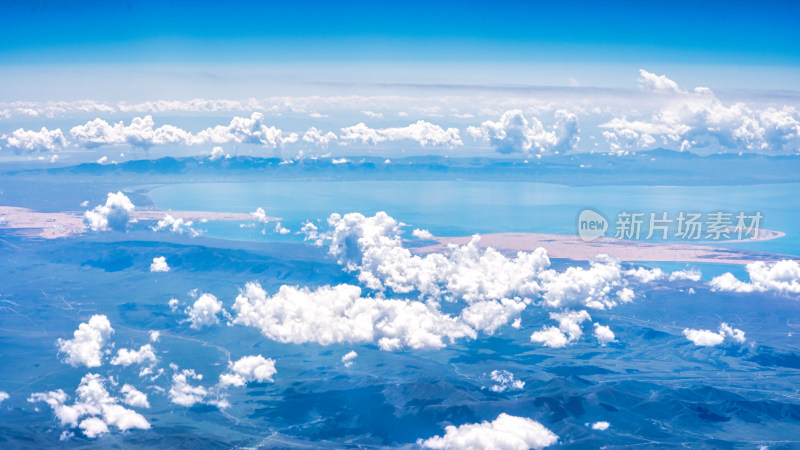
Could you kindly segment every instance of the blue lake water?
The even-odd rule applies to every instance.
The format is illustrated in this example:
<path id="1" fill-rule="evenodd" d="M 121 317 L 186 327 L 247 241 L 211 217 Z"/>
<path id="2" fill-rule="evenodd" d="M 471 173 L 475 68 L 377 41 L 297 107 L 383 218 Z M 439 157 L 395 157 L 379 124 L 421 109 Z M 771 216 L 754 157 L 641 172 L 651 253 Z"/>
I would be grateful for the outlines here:
<path id="1" fill-rule="evenodd" d="M 649 213 L 666 211 L 673 220 L 679 212 L 698 212 L 704 215 L 717 211 L 730 212 L 734 217 L 739 213 L 762 213 L 761 228 L 782 231 L 786 237 L 769 241 L 722 243 L 726 246 L 800 256 L 800 183 L 739 186 L 609 186 L 575 187 L 553 184 L 521 182 L 427 181 L 278 181 L 272 182 L 175 184 L 154 188 L 149 194 L 156 207 L 162 209 L 231 212 L 250 212 L 261 206 L 268 215 L 281 217 L 283 225 L 296 232 L 304 221 L 324 220 L 331 213 L 360 212 L 368 216 L 382 210 L 413 227 L 424 228 L 441 237 L 497 232 L 527 232 L 575 234 L 579 212 L 588 207 L 603 214 L 611 224 L 610 236 L 614 234 L 614 224 L 620 212 L 642 212 L 649 221 Z M 240 227 L 238 223 L 209 223 L 202 226 L 209 236 L 232 239 L 266 241 L 296 241 L 302 238 L 293 233 L 286 235 Z M 647 235 L 646 221 L 640 238 Z"/>

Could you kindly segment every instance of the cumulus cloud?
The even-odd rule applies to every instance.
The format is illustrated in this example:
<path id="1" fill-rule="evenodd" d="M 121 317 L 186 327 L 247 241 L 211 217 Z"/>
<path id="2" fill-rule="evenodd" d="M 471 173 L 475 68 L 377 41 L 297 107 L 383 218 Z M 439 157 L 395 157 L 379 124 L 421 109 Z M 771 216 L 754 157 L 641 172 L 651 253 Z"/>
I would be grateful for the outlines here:
<path id="1" fill-rule="evenodd" d="M 257 382 L 261 383 L 274 381 L 272 377 L 276 372 L 274 360 L 265 358 L 259 354 L 255 356 L 246 356 L 235 362 L 229 364 L 230 371 L 220 376 L 220 383 L 224 386 L 243 386 L 249 382 Z"/>
<path id="2" fill-rule="evenodd" d="M 216 146 L 212 148 L 212 150 L 208 156 L 209 161 L 215 161 L 223 158 L 228 159 L 232 158 L 230 154 L 225 154 L 221 146 Z"/>
<path id="3" fill-rule="evenodd" d="M 591 428 L 594 430 L 604 431 L 608 429 L 610 425 L 608 422 L 604 421 L 599 421 L 592 424 Z"/>
<path id="4" fill-rule="evenodd" d="M 193 221 L 185 220 L 182 218 L 175 218 L 169 214 L 165 214 L 164 218 L 159 220 L 156 225 L 152 227 L 153 231 L 160 231 L 165 230 L 174 233 L 181 234 L 185 231 L 187 231 L 194 237 L 200 235 L 200 232 L 191 227 L 194 225 Z"/>
<path id="5" fill-rule="evenodd" d="M 341 216 L 333 213 L 328 220 L 330 231 L 326 236 L 331 240 L 329 253 L 349 270 L 358 272 L 359 281 L 371 289 L 382 290 L 388 288 L 397 293 L 407 293 L 416 290 L 424 296 L 462 299 L 470 303 L 477 301 L 515 297 L 534 298 L 541 288 L 535 277 L 550 263 L 543 248 L 531 253 L 519 252 L 516 258 L 510 259 L 492 249 L 482 250 L 479 245 L 480 238 L 476 236 L 466 246 L 450 246 L 448 254 L 433 253 L 422 257 L 411 254 L 409 250 L 403 247 L 398 222 L 382 211 L 371 217 L 366 217 L 355 212 Z"/>
<path id="6" fill-rule="evenodd" d="M 472 328 L 458 319 L 442 313 L 437 309 L 417 301 L 361 297 L 361 287 L 351 285 L 323 286 L 312 291 L 304 287 L 282 286 L 276 294 L 270 297 L 258 283 L 248 283 L 238 296 L 233 307 L 236 314 L 234 323 L 259 328 L 266 337 L 281 342 L 301 343 L 314 342 L 324 345 L 343 343 L 376 342 L 382 350 L 397 350 L 402 348 L 423 349 L 437 349 L 445 346 L 445 341 L 465 337 L 475 338 L 476 333 Z"/>
<path id="7" fill-rule="evenodd" d="M 154 364 L 157 360 L 153 347 L 149 343 L 140 347 L 139 350 L 126 349 L 126 348 L 119 349 L 115 357 L 110 361 L 112 365 L 117 365 L 128 366 L 134 364 Z"/>
<path id="8" fill-rule="evenodd" d="M 297 142 L 298 136 L 294 133 L 285 134 L 282 130 L 272 126 L 267 126 L 264 122 L 264 115 L 260 112 L 253 112 L 250 117 L 234 117 L 228 125 L 218 125 L 199 132 L 192 140 L 196 143 L 211 143 L 218 144 L 233 143 L 256 144 L 274 148 L 290 143 Z"/>
<path id="9" fill-rule="evenodd" d="M 493 370 L 490 375 L 491 380 L 496 383 L 489 388 L 496 393 L 504 392 L 508 390 L 520 390 L 524 388 L 525 384 L 523 381 L 516 379 L 512 373 L 506 370 Z"/>
<path id="10" fill-rule="evenodd" d="M 49 130 L 43 126 L 40 131 L 19 129 L 12 132 L 10 136 L 6 136 L 6 147 L 11 150 L 17 153 L 50 152 L 56 152 L 62 150 L 67 144 L 67 140 L 60 129 Z"/>
<path id="11" fill-rule="evenodd" d="M 624 272 L 625 275 L 636 280 L 641 283 L 649 283 L 665 278 L 666 274 L 662 270 L 658 268 L 648 269 L 640 266 L 634 269 L 631 269 Z"/>
<path id="12" fill-rule="evenodd" d="M 521 110 L 509 110 L 504 113 L 497 122 L 489 120 L 482 123 L 480 127 L 468 127 L 467 131 L 473 138 L 486 141 L 501 154 L 520 153 L 527 155 L 538 153 L 560 152 L 572 150 L 579 141 L 579 131 L 578 119 L 576 115 L 564 110 L 557 110 L 555 114 L 556 122 L 549 130 L 536 118 L 532 117 L 530 121 L 526 118 Z"/>
<path id="13" fill-rule="evenodd" d="M 581 327 L 581 323 L 587 320 L 591 320 L 590 315 L 584 310 L 580 311 L 565 311 L 562 313 L 550 313 L 550 318 L 559 322 L 559 327 L 546 326 L 540 331 L 534 332 L 531 336 L 531 341 L 543 344 L 545 346 L 553 348 L 562 348 L 580 338 L 583 334 Z"/>
<path id="14" fill-rule="evenodd" d="M 394 141 L 409 140 L 417 142 L 421 147 L 434 146 L 456 147 L 463 145 L 457 128 L 449 128 L 445 129 L 438 125 L 433 124 L 423 120 L 418 121 L 405 127 L 397 127 L 378 129 L 373 129 L 361 123 L 348 127 L 342 128 L 343 134 L 339 136 L 343 142 L 358 143 L 366 145 L 374 145 L 386 141 Z"/>
<path id="15" fill-rule="evenodd" d="M 0 391 L 0 404 L 11 397 L 9 395 L 8 393 L 4 391 Z"/>
<path id="16" fill-rule="evenodd" d="M 761 110 L 754 110 L 742 103 L 724 105 L 709 88 L 699 87 L 690 91 L 682 89 L 673 81 L 664 76 L 659 76 L 640 69 L 640 85 L 645 92 L 666 99 L 666 103 L 654 112 L 651 116 L 631 119 L 625 116 L 618 116 L 600 126 L 612 150 L 619 153 L 629 150 L 647 149 L 657 144 L 666 145 L 672 144 L 680 145 L 681 150 L 702 149 L 706 147 L 740 151 L 751 151 L 776 154 L 796 153 L 800 152 L 800 113 L 794 107 L 786 106 L 780 109 L 772 107 Z"/>
<path id="17" fill-rule="evenodd" d="M 97 118 L 84 124 L 73 127 L 70 131 L 71 136 L 81 145 L 87 148 L 91 148 L 106 145 L 128 145 L 136 147 L 148 148 L 154 145 L 171 144 L 191 144 L 193 141 L 191 133 L 172 125 L 166 125 L 156 128 L 152 116 L 148 115 L 144 117 L 134 117 L 128 126 L 121 121 L 111 125 L 103 119 Z"/>
<path id="18" fill-rule="evenodd" d="M 677 83 L 663 75 L 658 75 L 649 72 L 641 68 L 640 71 L 639 85 L 643 90 L 651 92 L 674 94 L 682 92 Z"/>
<path id="19" fill-rule="evenodd" d="M 177 373 L 173 374 L 171 387 L 168 394 L 171 402 L 178 405 L 190 407 L 198 403 L 203 403 L 209 393 L 207 389 L 202 386 L 194 386 L 189 383 L 190 380 L 202 380 L 202 375 L 197 373 L 191 369 L 185 369 Z"/>
<path id="20" fill-rule="evenodd" d="M 467 424 L 456 427 L 451 425 L 446 427 L 444 436 L 436 436 L 426 440 L 419 439 L 416 444 L 424 448 L 441 449 L 467 449 L 490 448 L 506 450 L 516 450 L 539 449 L 555 444 L 558 440 L 558 436 L 539 423 L 530 419 L 501 413 L 493 422 L 486 421 L 475 424 Z"/>
<path id="21" fill-rule="evenodd" d="M 608 326 L 603 326 L 595 322 L 594 327 L 594 334 L 601 346 L 604 346 L 610 343 L 615 341 L 615 335 Z"/>
<path id="22" fill-rule="evenodd" d="M 133 210 L 134 206 L 128 197 L 121 192 L 109 193 L 105 205 L 99 205 L 92 210 L 85 212 L 83 221 L 85 227 L 94 231 L 109 229 L 117 231 L 125 231 L 130 218 L 130 214 Z"/>
<path id="23" fill-rule="evenodd" d="M 543 297 L 548 306 L 555 308 L 578 305 L 594 309 L 614 308 L 618 303 L 631 301 L 633 297 L 633 291 L 625 287 L 625 283 L 619 262 L 606 255 L 598 255 L 590 264 L 588 269 L 580 267 L 570 267 L 560 273 L 553 270 L 543 271 L 540 277 L 542 281 Z"/>
<path id="24" fill-rule="evenodd" d="M 142 392 L 138 390 L 130 384 L 125 384 L 120 391 L 124 395 L 123 402 L 128 405 L 133 407 L 144 408 L 149 408 L 150 406 L 149 402 L 146 395 Z"/>
<path id="25" fill-rule="evenodd" d="M 149 429 L 151 424 L 140 414 L 119 404 L 117 399 L 111 396 L 105 386 L 105 380 L 101 375 L 89 373 L 82 378 L 79 386 L 76 391 L 76 399 L 74 403 L 67 404 L 69 396 L 61 389 L 44 393 L 35 393 L 30 396 L 29 402 L 45 402 L 51 407 L 62 426 L 78 427 L 88 438 L 94 438 L 109 432 L 109 426 L 115 427 L 121 431 L 133 429 Z M 136 401 L 141 404 L 140 398 Z M 129 388 L 125 393 L 131 392 Z"/>
<path id="26" fill-rule="evenodd" d="M 739 281 L 732 273 L 726 273 L 712 279 L 709 283 L 713 290 L 718 291 L 751 292 L 772 292 L 785 295 L 800 293 L 800 264 L 793 260 L 783 260 L 773 263 L 767 263 L 760 261 L 747 264 L 746 269 L 750 278 L 750 283 Z"/>
<path id="27" fill-rule="evenodd" d="M 191 306 L 186 309 L 188 316 L 188 320 L 191 324 L 190 327 L 194 329 L 199 329 L 205 326 L 212 326 L 219 323 L 219 319 L 218 314 L 227 315 L 227 312 L 223 309 L 222 304 L 213 294 L 207 293 L 203 293 Z"/>
<path id="28" fill-rule="evenodd" d="M 150 266 L 150 272 L 167 272 L 171 269 L 168 265 L 164 256 L 159 257 L 154 257 Z"/>
<path id="29" fill-rule="evenodd" d="M 321 239 L 330 241 L 329 254 L 348 270 L 358 273 L 358 280 L 370 289 L 381 291 L 390 290 L 396 293 L 418 292 L 422 299 L 474 302 L 507 298 L 519 298 L 527 301 L 543 297 L 547 306 L 554 308 L 577 306 L 597 309 L 612 308 L 619 303 L 632 300 L 634 293 L 629 288 L 618 261 L 605 255 L 599 255 L 588 268 L 572 267 L 561 273 L 549 268 L 550 262 L 545 249 L 539 248 L 532 252 L 518 252 L 516 257 L 510 258 L 491 248 L 481 249 L 479 236 L 474 236 L 467 245 L 449 245 L 444 253 L 433 253 L 423 256 L 413 255 L 403 246 L 399 222 L 382 211 L 369 218 L 355 212 L 346 215 L 332 214 L 328 219 L 329 230 L 323 234 L 314 230 Z"/>
<path id="30" fill-rule="evenodd" d="M 314 127 L 311 127 L 303 134 L 302 141 L 320 147 L 327 148 L 330 144 L 334 143 L 338 140 L 338 136 L 334 133 L 329 131 L 325 133 L 322 131 Z"/>
<path id="31" fill-rule="evenodd" d="M 686 338 L 698 346 L 716 346 L 722 344 L 726 339 L 734 342 L 738 344 L 742 344 L 746 341 L 744 331 L 730 327 L 727 323 L 722 323 L 719 328 L 719 332 L 714 332 L 709 330 L 689 329 L 684 329 L 683 333 Z"/>
<path id="32" fill-rule="evenodd" d="M 263 208 L 259 207 L 256 211 L 250 213 L 250 214 L 254 221 L 261 223 L 268 223 L 270 218 L 266 215 L 265 211 Z"/>
<path id="33" fill-rule="evenodd" d="M 429 230 L 421 229 L 414 229 L 412 233 L 412 236 L 417 238 L 420 239 L 431 239 L 433 238 L 433 234 L 428 231 Z"/>
<path id="34" fill-rule="evenodd" d="M 341 358 L 341 362 L 343 363 L 344 367 L 350 367 L 355 363 L 354 359 L 358 357 L 358 354 L 354 351 L 350 351 Z"/>
<path id="35" fill-rule="evenodd" d="M 128 145 L 136 147 L 147 148 L 157 145 L 173 144 L 179 145 L 225 144 L 230 143 L 253 144 L 275 148 L 285 144 L 295 142 L 299 139 L 297 133 L 286 133 L 273 126 L 267 126 L 264 122 L 264 115 L 260 112 L 254 112 L 248 117 L 234 117 L 228 125 L 219 125 L 202 130 L 196 134 L 173 125 L 166 124 L 156 128 L 152 116 L 134 117 L 128 126 L 121 121 L 111 124 L 101 118 L 97 118 L 84 124 L 73 127 L 70 131 L 71 135 L 80 146 L 91 148 L 107 145 Z M 215 146 L 210 156 L 211 161 L 222 157 L 222 149 Z"/>
<path id="36" fill-rule="evenodd" d="M 66 340 L 60 338 L 56 341 L 59 348 L 59 353 L 64 355 L 64 362 L 74 367 L 82 365 L 89 367 L 99 367 L 102 363 L 103 353 L 104 347 L 108 339 L 114 331 L 108 319 L 105 315 L 93 315 L 88 322 L 80 324 L 78 329 L 73 334 L 73 339 Z"/>
<path id="37" fill-rule="evenodd" d="M 672 272 L 669 277 L 669 281 L 681 280 L 700 281 L 702 275 L 701 271 L 694 269 L 690 270 L 683 270 Z"/>

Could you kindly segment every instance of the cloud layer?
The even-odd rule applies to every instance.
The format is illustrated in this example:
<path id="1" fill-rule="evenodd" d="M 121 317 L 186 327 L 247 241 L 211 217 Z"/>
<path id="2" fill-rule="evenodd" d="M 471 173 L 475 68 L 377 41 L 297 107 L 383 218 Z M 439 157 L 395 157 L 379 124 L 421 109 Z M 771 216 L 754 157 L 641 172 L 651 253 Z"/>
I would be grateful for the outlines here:
<path id="1" fill-rule="evenodd" d="M 512 416 L 502 412 L 493 422 L 484 421 L 480 423 L 446 427 L 444 436 L 436 436 L 426 440 L 421 439 L 416 443 L 424 448 L 439 449 L 469 449 L 489 448 L 507 450 L 516 450 L 539 449 L 555 444 L 558 440 L 558 436 L 539 423 L 528 418 Z"/>

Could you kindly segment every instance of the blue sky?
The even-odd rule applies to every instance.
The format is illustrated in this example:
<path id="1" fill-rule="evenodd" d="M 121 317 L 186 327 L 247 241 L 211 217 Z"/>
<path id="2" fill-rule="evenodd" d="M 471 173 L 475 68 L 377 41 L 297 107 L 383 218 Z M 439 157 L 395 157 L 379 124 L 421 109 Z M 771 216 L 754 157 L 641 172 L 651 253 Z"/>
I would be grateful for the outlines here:
<path id="1" fill-rule="evenodd" d="M 15 2 L 0 6 L 4 22 L 0 29 L 0 145 L 9 149 L 8 158 L 35 158 L 53 162 L 71 157 L 95 160 L 173 154 L 207 154 L 216 143 L 232 154 L 342 155 L 456 154 L 470 156 L 509 150 L 523 158 L 567 151 L 623 154 L 663 147 L 707 154 L 717 152 L 800 153 L 800 56 L 796 26 L 800 5 L 787 2 L 600 2 L 325 2 L 87 2 Z M 128 147 L 142 154 L 113 150 Z"/>
<path id="2" fill-rule="evenodd" d="M 800 61 L 796 23 L 800 7 L 796 2 L 668 2 L 436 2 L 409 1 L 400 3 L 368 2 L 241 2 L 234 4 L 218 1 L 169 2 L 59 2 L 37 1 L 4 4 L 4 24 L 0 29 L 0 63 L 126 62 L 291 61 L 361 61 L 365 60 L 472 61 L 496 60 L 515 61 L 668 62 L 740 65 L 797 65 Z"/>

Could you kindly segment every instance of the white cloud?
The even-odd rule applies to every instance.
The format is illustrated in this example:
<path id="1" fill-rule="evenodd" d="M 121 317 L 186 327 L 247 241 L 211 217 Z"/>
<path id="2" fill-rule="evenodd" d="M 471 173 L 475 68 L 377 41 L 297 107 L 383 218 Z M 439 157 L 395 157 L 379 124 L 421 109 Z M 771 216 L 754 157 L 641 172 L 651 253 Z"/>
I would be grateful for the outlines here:
<path id="1" fill-rule="evenodd" d="M 499 300 L 489 300 L 474 302 L 462 310 L 460 316 L 461 321 L 462 321 L 477 331 L 481 331 L 487 334 L 492 335 L 495 331 L 509 322 L 512 317 L 516 317 L 526 308 L 527 304 L 523 301 L 504 298 Z"/>
<path id="2" fill-rule="evenodd" d="M 11 397 L 9 395 L 8 393 L 4 391 L 0 391 L 0 404 Z"/>
<path id="3" fill-rule="evenodd" d="M 178 299 L 173 298 L 169 300 L 168 304 L 171 310 L 171 311 L 175 312 L 180 303 Z"/>
<path id="4" fill-rule="evenodd" d="M 774 263 L 767 263 L 760 261 L 747 264 L 746 269 L 750 278 L 750 283 L 742 282 L 729 272 L 712 279 L 709 283 L 713 290 L 720 291 L 751 292 L 773 292 L 781 294 L 800 294 L 800 264 L 793 260 L 782 260 Z"/>
<path id="5" fill-rule="evenodd" d="M 272 377 L 276 372 L 274 360 L 265 358 L 260 355 L 255 356 L 246 356 L 230 364 L 230 371 L 220 376 L 220 383 L 224 386 L 243 386 L 249 382 L 257 382 L 261 383 L 274 381 Z"/>
<path id="6" fill-rule="evenodd" d="M 354 351 L 350 351 L 341 358 L 341 362 L 343 363 L 344 367 L 351 367 L 354 363 L 355 358 L 357 358 L 358 354 Z"/>
<path id="7" fill-rule="evenodd" d="M 146 395 L 142 392 L 138 390 L 130 384 L 125 384 L 120 391 L 124 395 L 123 402 L 128 405 L 133 407 L 144 408 L 149 408 L 150 406 L 149 402 Z"/>
<path id="8" fill-rule="evenodd" d="M 151 342 L 156 342 L 159 340 L 161 332 L 156 330 L 151 330 L 149 334 L 149 338 Z"/>
<path id="9" fill-rule="evenodd" d="M 742 344 L 746 341 L 745 334 L 742 330 L 733 328 L 728 325 L 728 324 L 724 322 L 720 324 L 719 333 L 727 339 L 729 338 L 738 344 Z"/>
<path id="10" fill-rule="evenodd" d="M 553 348 L 562 348 L 578 339 L 582 336 L 583 332 L 581 328 L 581 323 L 587 320 L 591 320 L 590 315 L 584 310 L 580 311 L 565 311 L 562 313 L 550 313 L 551 319 L 556 320 L 560 323 L 558 328 L 550 326 L 544 328 L 540 331 L 534 332 L 531 336 L 531 341 L 543 344 L 545 346 Z"/>
<path id="11" fill-rule="evenodd" d="M 6 137 L 6 147 L 18 153 L 49 152 L 56 152 L 61 150 L 67 145 L 67 141 L 60 129 L 49 130 L 43 126 L 40 131 L 17 129 L 10 136 Z"/>
<path id="12" fill-rule="evenodd" d="M 581 267 L 569 267 L 563 272 L 559 273 L 553 270 L 543 271 L 540 276 L 544 292 L 543 297 L 548 306 L 555 308 L 578 305 L 594 309 L 603 309 L 616 307 L 619 301 L 626 302 L 633 299 L 633 291 L 626 287 L 618 261 L 606 255 L 598 255 L 590 264 L 588 270 Z"/>
<path id="13" fill-rule="evenodd" d="M 115 107 L 121 112 L 148 113 L 183 112 L 210 112 L 243 111 L 261 108 L 253 98 L 246 102 L 222 99 L 204 99 L 196 98 L 186 101 L 158 100 L 132 104 L 125 102 L 119 102 Z M 107 107 L 113 111 L 113 107 Z"/>
<path id="14" fill-rule="evenodd" d="M 501 450 L 516 450 L 539 449 L 555 444 L 558 440 L 558 436 L 539 423 L 530 419 L 501 413 L 493 422 L 484 421 L 480 423 L 446 427 L 444 436 L 436 436 L 426 440 L 419 439 L 416 444 L 424 448 L 441 449 L 472 449 L 491 448 Z"/>
<path id="15" fill-rule="evenodd" d="M 516 379 L 512 373 L 506 370 L 493 370 L 490 375 L 491 380 L 496 383 L 490 389 L 495 392 L 504 392 L 508 390 L 520 390 L 524 388 L 525 384 L 523 381 Z"/>
<path id="16" fill-rule="evenodd" d="M 422 229 L 414 229 L 412 233 L 412 236 L 417 238 L 420 239 L 432 239 L 433 237 L 432 232 L 431 234 L 428 230 Z"/>
<path id="17" fill-rule="evenodd" d="M 529 121 L 520 110 L 509 110 L 504 113 L 497 122 L 489 120 L 482 123 L 480 127 L 468 127 L 467 132 L 475 139 L 485 140 L 500 153 L 506 154 L 515 153 L 521 153 L 526 155 L 537 153 L 562 152 L 572 150 L 579 141 L 579 134 L 578 119 L 576 115 L 564 110 L 557 110 L 555 114 L 556 122 L 550 129 L 546 129 L 540 121 L 534 117 Z"/>
<path id="18" fill-rule="evenodd" d="M 156 129 L 152 116 L 148 115 L 144 117 L 136 117 L 132 119 L 130 125 L 126 125 L 121 121 L 117 123 L 111 124 L 102 119 L 97 118 L 84 124 L 73 127 L 70 131 L 71 136 L 81 145 L 87 148 L 91 148 L 106 145 L 127 145 L 145 148 L 155 145 L 170 144 L 181 144 L 188 145 L 193 142 L 191 133 L 171 125 L 164 125 Z"/>
<path id="19" fill-rule="evenodd" d="M 219 125 L 199 132 L 194 138 L 194 143 L 212 143 L 216 144 L 235 143 L 256 144 L 276 148 L 285 144 L 296 142 L 298 138 L 297 134 L 293 133 L 286 134 L 281 130 L 273 126 L 264 125 L 264 115 L 260 112 L 253 112 L 250 117 L 234 117 L 228 125 Z"/>
<path id="20" fill-rule="evenodd" d="M 718 333 L 708 330 L 688 329 L 684 329 L 683 332 L 687 339 L 691 341 L 698 346 L 716 346 L 722 344 L 727 338 L 738 344 L 742 344 L 746 341 L 745 337 L 745 333 L 741 330 L 730 327 L 728 324 L 723 322 L 720 325 Z"/>
<path id="21" fill-rule="evenodd" d="M 639 70 L 640 75 L 639 84 L 642 89 L 647 91 L 659 93 L 670 93 L 674 94 L 682 92 L 677 83 L 662 75 L 660 76 L 642 69 Z"/>
<path id="22" fill-rule="evenodd" d="M 69 397 L 61 390 L 32 394 L 27 401 L 32 402 L 44 401 L 51 407 L 62 426 L 79 427 L 87 437 L 94 438 L 109 432 L 109 426 L 115 427 L 121 431 L 132 429 L 149 429 L 151 424 L 140 414 L 119 404 L 117 399 L 111 396 L 105 387 L 105 380 L 101 375 L 89 373 L 82 378 L 79 386 L 76 391 L 77 398 L 74 403 L 70 405 L 66 404 Z"/>
<path id="23" fill-rule="evenodd" d="M 640 84 L 647 93 L 660 96 L 666 103 L 661 106 L 648 118 L 630 119 L 623 114 L 599 126 L 610 131 L 602 132 L 614 152 L 649 148 L 661 141 L 661 145 L 680 144 L 681 150 L 711 148 L 779 154 L 800 152 L 800 114 L 794 107 L 786 106 L 780 109 L 772 107 L 756 111 L 740 102 L 726 107 L 709 88 L 699 87 L 691 91 L 681 89 L 675 82 L 640 69 Z"/>
<path id="24" fill-rule="evenodd" d="M 150 266 L 150 272 L 167 272 L 171 269 L 168 265 L 164 256 L 159 257 L 154 257 Z"/>
<path id="25" fill-rule="evenodd" d="M 199 329 L 205 326 L 211 326 L 219 323 L 218 313 L 222 313 L 223 315 L 227 314 L 222 306 L 222 302 L 217 299 L 213 294 L 205 293 L 198 298 L 191 307 L 186 308 L 186 312 L 189 316 L 188 320 L 191 322 L 191 328 L 195 329 Z"/>
<path id="26" fill-rule="evenodd" d="M 604 421 L 599 421 L 592 424 L 591 428 L 594 430 L 604 431 L 608 429 L 610 425 L 608 422 Z"/>
<path id="27" fill-rule="evenodd" d="M 127 145 L 144 148 L 164 144 L 187 145 L 218 144 L 236 143 L 261 145 L 275 148 L 298 140 L 297 134 L 284 132 L 276 127 L 264 125 L 264 115 L 260 112 L 253 112 L 250 117 L 234 117 L 229 124 L 210 127 L 195 134 L 191 132 L 169 124 L 156 128 L 152 116 L 134 117 L 128 126 L 121 122 L 110 124 L 103 119 L 97 118 L 84 124 L 73 127 L 69 132 L 79 145 L 90 148 L 106 145 Z M 216 146 L 208 159 L 214 160 L 222 157 L 222 149 Z"/>
<path id="28" fill-rule="evenodd" d="M 189 384 L 189 379 L 202 380 L 202 375 L 197 374 L 194 370 L 188 369 L 182 371 L 174 374 L 172 378 L 172 385 L 169 391 L 170 401 L 175 404 L 183 406 L 190 407 L 197 403 L 201 403 L 205 400 L 209 393 L 203 386 L 193 386 Z"/>
<path id="29" fill-rule="evenodd" d="M 118 350 L 117 355 L 109 362 L 113 365 L 117 365 L 128 366 L 132 364 L 154 364 L 157 360 L 153 347 L 149 343 L 140 347 L 139 350 L 135 350 L 123 348 Z"/>
<path id="30" fill-rule="evenodd" d="M 316 225 L 310 222 L 307 222 L 303 224 L 299 233 L 304 235 L 304 241 L 311 241 L 312 244 L 316 246 L 322 246 L 324 243 L 324 237 L 320 235 L 318 228 Z"/>
<path id="31" fill-rule="evenodd" d="M 603 326 L 595 322 L 594 327 L 594 334 L 601 346 L 604 346 L 610 343 L 615 341 L 615 335 L 608 326 Z"/>
<path id="32" fill-rule="evenodd" d="M 281 222 L 276 222 L 274 229 L 275 232 L 280 234 L 282 235 L 289 234 L 290 230 L 289 229 L 282 226 Z"/>
<path id="33" fill-rule="evenodd" d="M 624 272 L 624 275 L 635 279 L 641 283 L 649 283 L 665 278 L 666 274 L 659 268 L 648 269 L 640 266 L 635 269 L 631 269 Z"/>
<path id="34" fill-rule="evenodd" d="M 59 353 L 65 354 L 64 362 L 69 364 L 74 367 L 82 365 L 89 367 L 98 367 L 102 364 L 103 348 L 110 336 L 114 331 L 108 319 L 105 315 L 93 315 L 87 323 L 81 323 L 78 328 L 73 334 L 73 339 L 66 340 L 59 338 L 57 344 L 59 347 Z"/>
<path id="35" fill-rule="evenodd" d="M 258 283 L 248 283 L 237 298 L 233 308 L 236 312 L 235 323 L 259 328 L 266 337 L 280 342 L 297 344 L 313 342 L 325 345 L 340 343 L 376 342 L 382 350 L 392 351 L 404 348 L 421 349 L 436 349 L 444 347 L 446 342 L 465 337 L 475 339 L 476 331 L 461 317 L 453 317 L 442 313 L 435 307 L 418 301 L 361 297 L 361 287 L 351 285 L 323 286 L 313 290 L 283 285 L 274 296 L 269 297 Z"/>
<path id="36" fill-rule="evenodd" d="M 128 197 L 121 192 L 109 193 L 105 205 L 99 205 L 93 209 L 84 213 L 84 225 L 88 228 L 94 231 L 109 229 L 124 232 L 130 219 L 130 214 L 133 210 L 134 206 Z"/>
<path id="37" fill-rule="evenodd" d="M 419 292 L 421 298 L 435 300 L 463 300 L 469 303 L 486 300 L 509 298 L 520 298 L 527 301 L 543 297 L 547 306 L 554 308 L 577 306 L 599 309 L 615 307 L 618 303 L 632 300 L 634 292 L 627 288 L 619 263 L 606 255 L 598 255 L 589 268 L 571 267 L 562 273 L 547 268 L 550 264 L 546 251 L 540 247 L 532 252 L 518 252 L 515 258 L 509 258 L 491 248 L 481 249 L 480 236 L 475 236 L 466 246 L 449 245 L 444 253 L 433 253 L 423 256 L 412 255 L 402 244 L 400 223 L 382 211 L 373 216 L 366 217 L 356 212 L 344 215 L 332 214 L 328 219 L 329 231 L 317 235 L 330 241 L 329 253 L 348 270 L 357 272 L 359 281 L 369 288 L 380 291 L 391 290 L 396 293 Z"/>
<path id="38" fill-rule="evenodd" d="M 385 116 L 381 113 L 377 113 L 372 111 L 366 110 L 361 112 L 363 113 L 363 114 L 371 118 L 374 118 L 381 119 Z"/>
<path id="39" fill-rule="evenodd" d="M 672 272 L 669 277 L 669 281 L 681 280 L 700 281 L 702 275 L 701 271 L 694 269 L 690 270 L 683 270 Z"/>
<path id="40" fill-rule="evenodd" d="M 175 218 L 169 214 L 165 214 L 164 218 L 158 221 L 156 225 L 152 227 L 153 231 L 159 231 L 166 230 L 175 233 L 181 234 L 185 231 L 189 231 L 193 236 L 199 234 L 199 232 L 192 228 L 194 222 L 185 220 L 182 218 Z"/>
<path id="41" fill-rule="evenodd" d="M 270 218 L 266 215 L 265 211 L 263 208 L 259 207 L 256 211 L 250 213 L 250 214 L 254 221 L 261 223 L 268 223 Z"/>
<path id="42" fill-rule="evenodd" d="M 479 245 L 481 239 L 476 235 L 469 244 L 462 246 L 450 246 L 447 254 L 432 253 L 423 257 L 413 255 L 403 246 L 398 222 L 382 211 L 371 217 L 366 217 L 355 212 L 341 216 L 333 213 L 328 220 L 330 231 L 325 235 L 331 241 L 329 253 L 349 270 L 358 272 L 359 281 L 371 289 L 380 290 L 390 289 L 397 293 L 407 293 L 416 290 L 424 297 L 455 299 L 462 299 L 470 303 L 484 300 L 516 297 L 535 298 L 541 290 L 536 278 L 550 262 L 542 248 L 530 253 L 519 252 L 516 258 L 510 259 L 493 249 L 482 250 Z"/>
<path id="43" fill-rule="evenodd" d="M 423 120 L 418 121 L 405 127 L 396 127 L 380 129 L 373 129 L 361 123 L 348 127 L 342 128 L 343 134 L 339 136 L 342 141 L 367 145 L 374 145 L 386 141 L 394 141 L 409 140 L 417 142 L 421 147 L 434 146 L 440 146 L 455 147 L 463 145 L 457 128 L 449 128 L 445 129 L 438 125 L 433 124 Z"/>
<path id="44" fill-rule="evenodd" d="M 223 158 L 228 159 L 232 158 L 230 154 L 225 154 L 222 147 L 220 146 L 214 146 L 208 157 L 209 161 L 215 161 Z"/>
<path id="45" fill-rule="evenodd" d="M 724 339 L 722 335 L 709 330 L 684 329 L 683 332 L 687 339 L 691 341 L 698 346 L 716 346 L 723 343 Z"/>
<path id="46" fill-rule="evenodd" d="M 332 132 L 323 133 L 322 131 L 314 127 L 310 127 L 303 135 L 302 140 L 307 143 L 326 148 L 332 143 L 336 142 L 338 140 L 338 136 Z"/>

